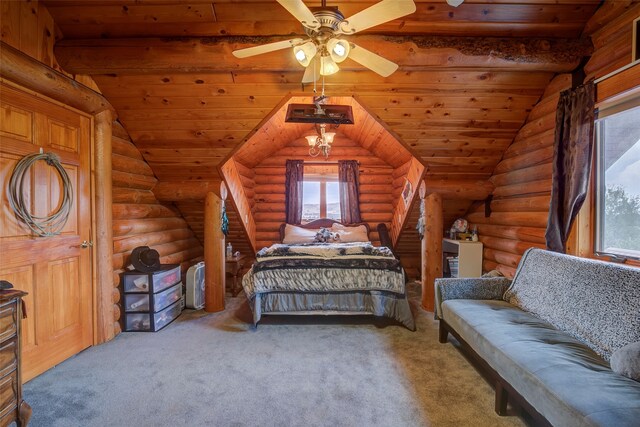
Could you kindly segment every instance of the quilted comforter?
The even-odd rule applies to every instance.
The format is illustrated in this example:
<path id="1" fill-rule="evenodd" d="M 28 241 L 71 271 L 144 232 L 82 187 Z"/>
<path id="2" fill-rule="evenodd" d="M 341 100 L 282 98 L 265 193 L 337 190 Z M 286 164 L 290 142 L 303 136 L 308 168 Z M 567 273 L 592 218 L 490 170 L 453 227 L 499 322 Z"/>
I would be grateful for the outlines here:
<path id="1" fill-rule="evenodd" d="M 329 243 L 298 245 L 275 244 L 256 253 L 256 262 L 243 279 L 243 286 L 249 299 L 255 294 L 277 292 L 333 292 L 366 290 L 385 291 L 400 294 L 405 294 L 405 283 L 403 271 L 399 262 L 387 247 L 374 247 L 371 243 Z"/>

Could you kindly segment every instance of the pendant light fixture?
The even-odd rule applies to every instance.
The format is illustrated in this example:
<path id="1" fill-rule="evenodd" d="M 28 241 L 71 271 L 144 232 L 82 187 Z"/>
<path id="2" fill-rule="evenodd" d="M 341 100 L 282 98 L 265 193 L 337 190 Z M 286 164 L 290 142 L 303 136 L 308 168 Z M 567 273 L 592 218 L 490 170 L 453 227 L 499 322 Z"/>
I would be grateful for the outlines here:
<path id="1" fill-rule="evenodd" d="M 307 140 L 309 147 L 309 152 L 310 156 L 315 157 L 322 153 L 326 160 L 330 153 L 331 148 L 331 144 L 334 142 L 335 132 L 326 132 L 326 123 L 321 124 L 316 126 L 316 130 L 317 134 L 313 135 L 305 136 Z"/>

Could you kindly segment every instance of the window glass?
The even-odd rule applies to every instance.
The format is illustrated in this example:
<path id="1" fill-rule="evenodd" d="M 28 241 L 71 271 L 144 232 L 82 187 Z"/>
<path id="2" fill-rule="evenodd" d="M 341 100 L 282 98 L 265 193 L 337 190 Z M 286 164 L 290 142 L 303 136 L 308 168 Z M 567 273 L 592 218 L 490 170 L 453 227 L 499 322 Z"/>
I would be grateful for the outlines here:
<path id="1" fill-rule="evenodd" d="M 303 181 L 303 202 L 302 221 L 305 223 L 320 218 L 320 182 L 316 181 Z"/>
<path id="2" fill-rule="evenodd" d="M 597 227 L 596 248 L 598 252 L 611 253 L 640 259 L 640 106 L 607 116 L 597 123 L 598 147 L 597 167 L 598 199 L 596 214 Z"/>
<path id="3" fill-rule="evenodd" d="M 326 182 L 326 200 L 327 208 L 326 210 L 328 219 L 329 218 L 340 222 L 341 216 L 340 208 L 339 189 L 339 184 L 336 180 L 332 182 Z"/>

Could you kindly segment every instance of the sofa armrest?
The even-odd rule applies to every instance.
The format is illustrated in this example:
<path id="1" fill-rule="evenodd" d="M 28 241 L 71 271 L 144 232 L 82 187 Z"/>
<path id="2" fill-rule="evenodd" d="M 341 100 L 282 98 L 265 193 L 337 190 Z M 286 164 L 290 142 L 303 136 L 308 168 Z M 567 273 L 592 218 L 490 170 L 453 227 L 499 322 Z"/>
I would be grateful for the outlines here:
<path id="1" fill-rule="evenodd" d="M 473 299 L 502 300 L 504 294 L 510 285 L 512 280 L 504 277 L 487 277 L 485 278 L 444 278 L 436 279 L 435 284 L 435 300 L 436 318 L 441 320 L 442 316 L 441 305 L 444 301 L 454 299 Z"/>

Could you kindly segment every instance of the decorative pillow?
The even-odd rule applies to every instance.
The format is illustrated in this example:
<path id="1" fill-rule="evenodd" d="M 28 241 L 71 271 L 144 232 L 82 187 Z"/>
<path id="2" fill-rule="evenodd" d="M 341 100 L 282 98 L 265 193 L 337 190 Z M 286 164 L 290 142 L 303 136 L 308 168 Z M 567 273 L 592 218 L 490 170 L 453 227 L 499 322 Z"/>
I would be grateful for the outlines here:
<path id="1" fill-rule="evenodd" d="M 612 355 L 610 361 L 611 367 L 614 372 L 640 382 L 640 341 L 625 345 L 625 346 L 615 351 Z"/>
<path id="2" fill-rule="evenodd" d="M 364 225 L 354 226 L 345 226 L 341 224 L 334 223 L 330 229 L 335 232 L 339 235 L 339 241 L 347 243 L 352 242 L 368 242 L 369 240 L 367 229 Z"/>
<path id="3" fill-rule="evenodd" d="M 335 242 L 339 240 L 339 234 L 332 232 L 330 229 L 322 227 L 315 235 L 314 243 L 330 243 Z"/>
<path id="4" fill-rule="evenodd" d="M 317 232 L 320 230 L 316 229 L 307 229 L 290 224 L 286 224 L 284 232 L 283 244 L 298 244 L 313 243 Z"/>

